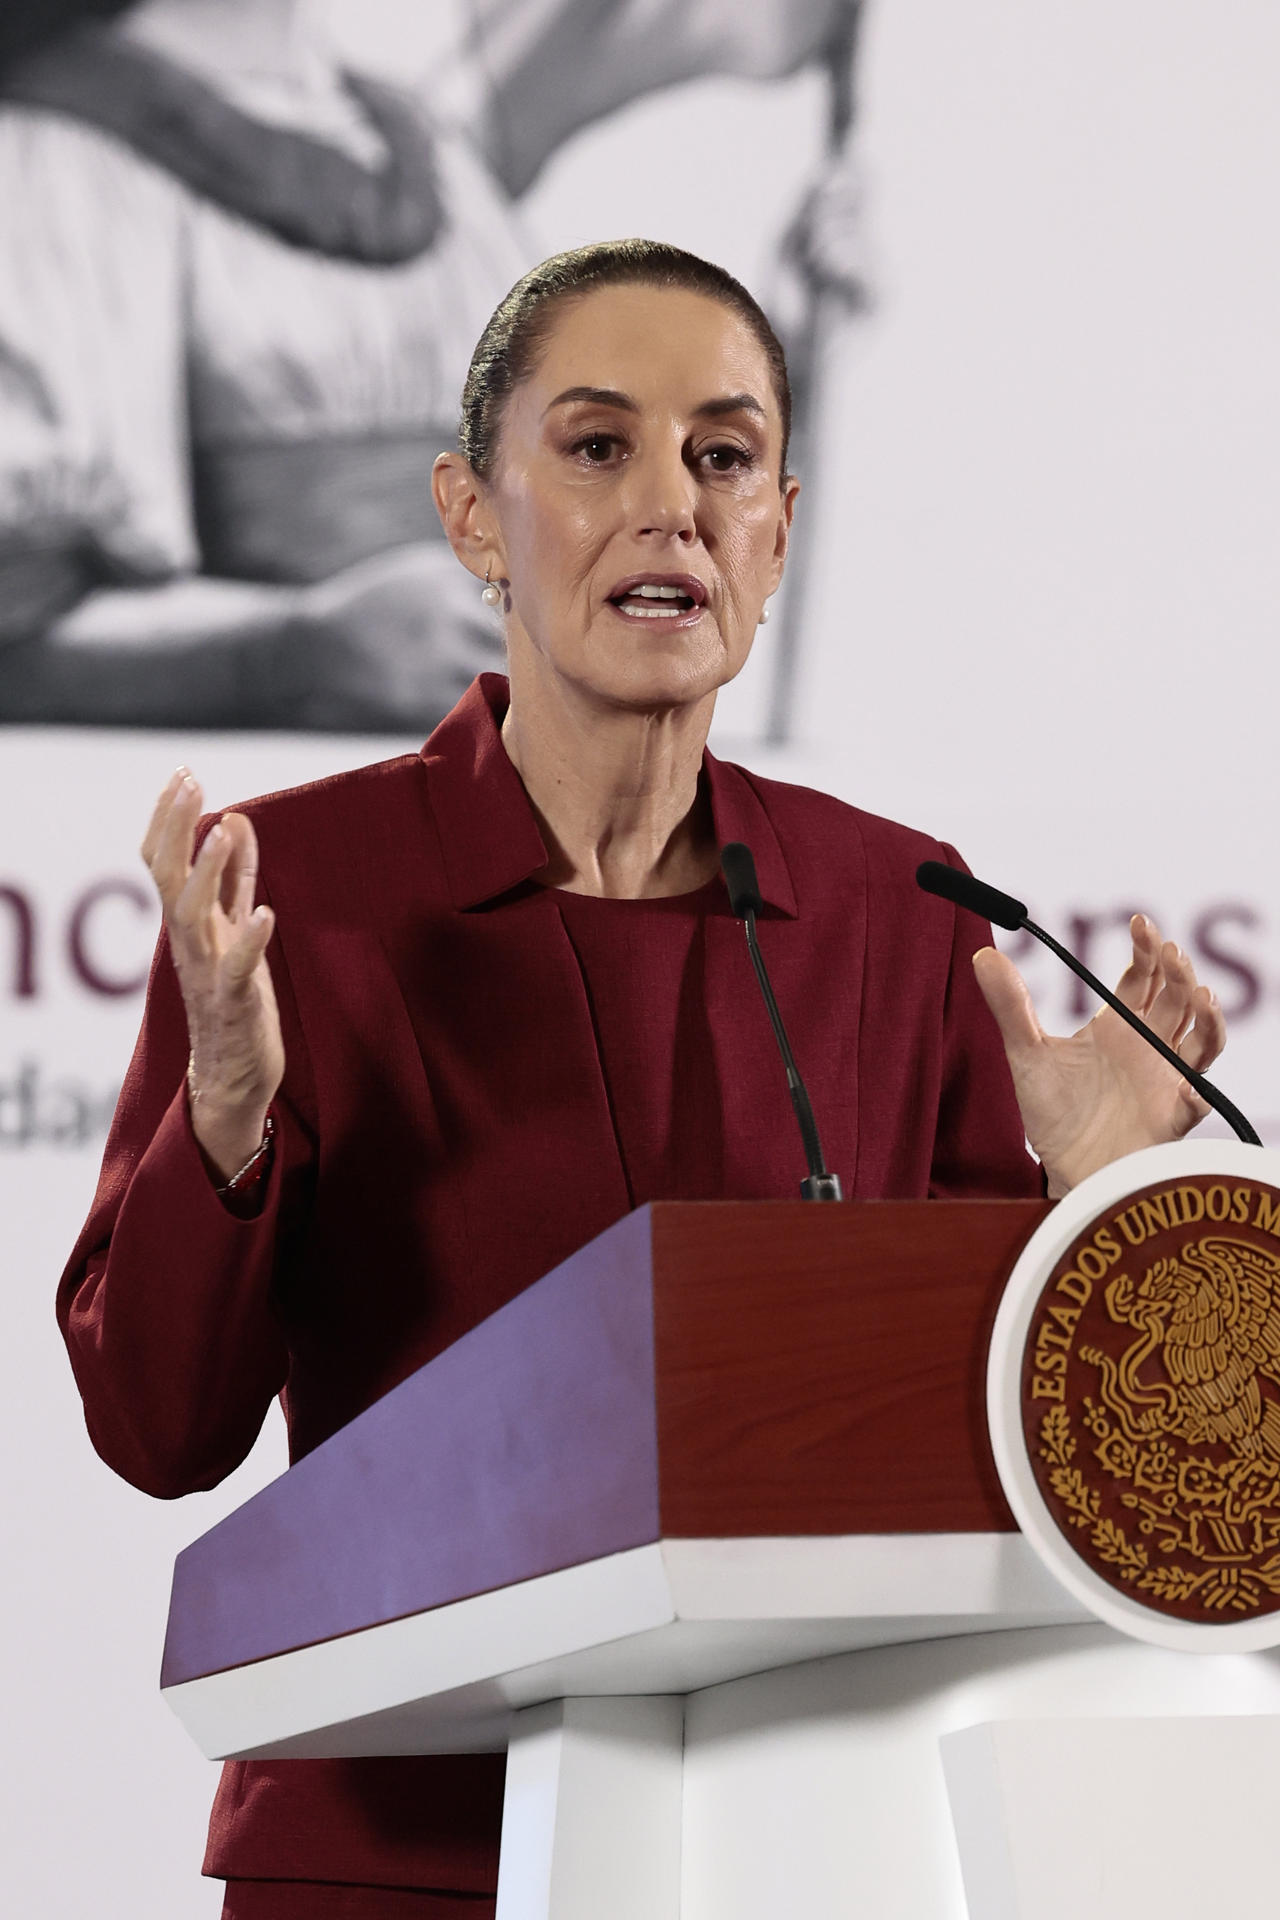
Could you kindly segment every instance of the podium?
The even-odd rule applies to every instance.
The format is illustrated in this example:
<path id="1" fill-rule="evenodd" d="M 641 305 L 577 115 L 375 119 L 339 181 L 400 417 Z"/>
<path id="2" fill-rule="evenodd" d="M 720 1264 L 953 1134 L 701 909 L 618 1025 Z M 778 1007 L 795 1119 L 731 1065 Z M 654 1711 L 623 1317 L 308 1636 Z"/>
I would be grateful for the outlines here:
<path id="1" fill-rule="evenodd" d="M 187 1549 L 176 1564 L 161 1686 L 209 1758 L 509 1750 L 498 1920 L 761 1920 L 815 1914 L 894 1920 L 1050 1920 L 1184 1906 L 1188 1861 L 1168 1846 L 1178 1897 L 1168 1902 L 1150 1852 L 1116 1840 L 1110 1815 L 1203 1823 L 1206 1765 L 1225 1806 L 1280 1758 L 1280 1667 L 1273 1656 L 1180 1656 L 1137 1644 L 1092 1621 L 1039 1564 L 1006 1508 L 988 1446 L 982 1388 L 987 1340 L 1005 1279 L 1045 1202 L 659 1203 L 629 1215 L 439 1356 Z M 1245 1808 L 1250 1876 L 1280 1856 Z M 1212 1898 L 1224 1898 L 1223 1862 L 1214 1849 Z M 1115 1865 L 1139 1858 L 1136 1893 Z"/>

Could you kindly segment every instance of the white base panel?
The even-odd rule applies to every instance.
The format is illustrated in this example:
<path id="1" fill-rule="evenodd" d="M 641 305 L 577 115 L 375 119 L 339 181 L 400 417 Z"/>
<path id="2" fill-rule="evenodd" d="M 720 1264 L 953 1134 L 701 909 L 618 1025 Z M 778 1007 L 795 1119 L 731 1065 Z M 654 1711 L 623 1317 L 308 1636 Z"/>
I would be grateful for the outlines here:
<path id="1" fill-rule="evenodd" d="M 1088 1744 L 1107 1738 L 1096 1722 L 1170 1716 L 1208 1717 L 1205 1727 L 1179 1730 L 1184 1752 L 1212 1758 L 1234 1731 L 1222 1716 L 1280 1715 L 1280 1660 L 1275 1653 L 1189 1655 L 1153 1648 L 1096 1625 L 1026 1630 L 865 1651 L 711 1687 L 686 1701 L 681 1920 L 778 1920 L 781 1915 L 832 1920 L 1012 1920 L 999 1905 L 968 1909 L 939 1746 L 941 1737 L 989 1721 L 1089 1721 Z M 1236 1843 L 1234 1818 L 1217 1830 L 1205 1800 L 1194 1828 L 1134 1823 L 1131 1868 L 1137 1879 L 1168 1850 L 1184 1845 L 1208 1857 Z M 1082 1829 L 1073 1822 L 1064 1840 L 1096 1878 L 1115 1828 Z M 1055 1920 L 1112 1913 L 1086 1901 L 1067 1907 L 1018 1906 L 1015 1920 Z M 1171 1914 L 1217 1909 L 1138 1900 L 1125 1911 Z M 1038 1804 L 1037 1819 L 1052 1824 L 1052 1807 Z M 1245 1726 L 1239 1736 L 1250 1743 L 1266 1737 Z M 1269 1902 L 1238 1907 L 1234 1911 L 1269 1911 Z M 1042 1736 L 1041 1752 L 1053 1750 L 1052 1728 Z M 1079 1748 L 1067 1729 L 1062 1751 Z"/>
<path id="2" fill-rule="evenodd" d="M 516 1717 L 509 1749 L 496 1920 L 680 1920 L 683 1699 L 658 1697 L 631 1699 L 571 1699 L 533 1708 Z"/>
<path id="3" fill-rule="evenodd" d="M 1259 1714 L 1247 1717 L 1039 1720 L 990 1723 L 945 1737 L 941 1746 L 971 1920 L 1132 1920 L 1135 1915 L 1263 1914 L 1274 1910 L 1280 1881 L 1280 1824 L 1275 1817 L 1276 1782 L 1280 1780 L 1280 1716 Z"/>

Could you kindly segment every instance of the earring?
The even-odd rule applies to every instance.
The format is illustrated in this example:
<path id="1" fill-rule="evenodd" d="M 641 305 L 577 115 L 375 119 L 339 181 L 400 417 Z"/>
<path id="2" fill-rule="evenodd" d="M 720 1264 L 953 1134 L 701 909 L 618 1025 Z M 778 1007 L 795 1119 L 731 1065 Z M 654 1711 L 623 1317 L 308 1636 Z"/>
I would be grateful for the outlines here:
<path id="1" fill-rule="evenodd" d="M 758 621 L 758 625 L 763 625 L 768 623 L 771 613 L 770 607 L 766 604 L 762 609 Z"/>
<path id="2" fill-rule="evenodd" d="M 501 589 L 490 580 L 491 564 L 486 567 L 486 583 L 481 593 L 481 598 L 485 605 L 495 609 L 501 604 L 502 594 Z"/>

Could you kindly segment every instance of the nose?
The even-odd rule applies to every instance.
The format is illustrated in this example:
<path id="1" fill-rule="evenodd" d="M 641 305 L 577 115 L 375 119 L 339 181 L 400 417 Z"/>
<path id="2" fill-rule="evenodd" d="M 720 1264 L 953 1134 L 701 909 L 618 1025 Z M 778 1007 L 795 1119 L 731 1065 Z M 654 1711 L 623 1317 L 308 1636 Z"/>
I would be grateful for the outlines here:
<path id="1" fill-rule="evenodd" d="M 697 536 L 697 480 L 685 461 L 682 447 L 653 449 L 633 462 L 630 471 L 629 515 L 634 531 L 642 536 L 676 540 L 689 545 Z"/>

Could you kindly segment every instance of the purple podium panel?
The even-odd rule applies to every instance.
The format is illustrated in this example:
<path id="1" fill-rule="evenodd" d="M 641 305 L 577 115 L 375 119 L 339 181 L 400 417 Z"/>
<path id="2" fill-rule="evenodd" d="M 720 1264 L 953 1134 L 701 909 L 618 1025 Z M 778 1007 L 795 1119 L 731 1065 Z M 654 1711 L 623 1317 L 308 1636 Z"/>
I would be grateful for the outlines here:
<path id="1" fill-rule="evenodd" d="M 321 1642 L 656 1541 L 659 1525 L 650 1208 L 626 1217 L 421 1369 L 184 1551 L 175 1566 L 161 1684 L 167 1687 Z"/>

